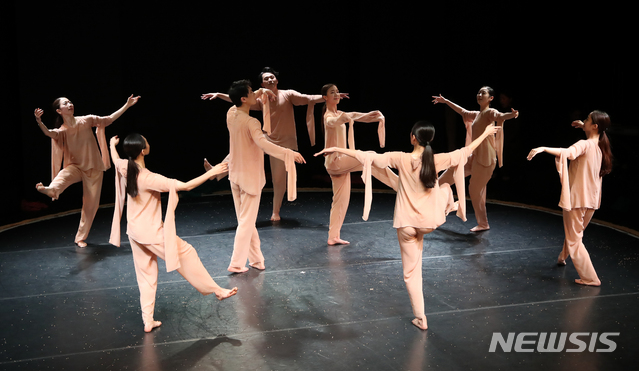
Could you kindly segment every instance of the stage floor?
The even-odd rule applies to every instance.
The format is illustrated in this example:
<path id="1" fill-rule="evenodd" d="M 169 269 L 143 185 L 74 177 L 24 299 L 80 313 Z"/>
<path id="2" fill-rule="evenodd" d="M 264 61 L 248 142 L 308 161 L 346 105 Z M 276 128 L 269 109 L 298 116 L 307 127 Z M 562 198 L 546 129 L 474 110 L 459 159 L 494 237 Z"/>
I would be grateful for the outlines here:
<path id="1" fill-rule="evenodd" d="M 131 252 L 125 233 L 120 249 L 107 244 L 113 207 L 100 208 L 85 250 L 74 247 L 73 240 L 80 214 L 55 217 L 0 232 L 0 370 L 25 370 L 372 370 L 475 369 L 560 370 L 635 369 L 638 358 L 639 254 L 637 237 L 601 225 L 589 225 L 584 240 L 603 285 L 599 288 L 579 286 L 572 281 L 578 277 L 570 260 L 567 267 L 557 267 L 556 260 L 563 244 L 562 216 L 514 206 L 488 204 L 491 231 L 474 234 L 469 232 L 475 221 L 469 202 L 467 223 L 450 214 L 447 223 L 425 238 L 423 271 L 425 303 L 429 329 L 422 332 L 411 324 L 412 312 L 402 276 L 400 253 L 392 221 L 394 194 L 375 194 L 369 221 L 362 221 L 363 193 L 353 193 L 342 235 L 352 245 L 332 247 L 326 245 L 331 192 L 300 192 L 295 203 L 284 202 L 282 222 L 270 223 L 271 193 L 264 193 L 257 223 L 268 270 L 230 276 L 226 270 L 232 250 L 236 220 L 230 194 L 181 200 L 176 213 L 178 234 L 196 248 L 203 263 L 220 286 L 240 288 L 236 297 L 220 302 L 213 296 L 203 297 L 176 272 L 167 273 L 161 261 L 155 315 L 164 325 L 148 334 L 144 334 Z M 567 333 L 566 346 L 556 352 L 539 352 L 537 345 L 542 333 Z M 505 351 L 500 344 L 493 353 L 489 349 L 494 335 L 524 339 L 523 347 Z"/>

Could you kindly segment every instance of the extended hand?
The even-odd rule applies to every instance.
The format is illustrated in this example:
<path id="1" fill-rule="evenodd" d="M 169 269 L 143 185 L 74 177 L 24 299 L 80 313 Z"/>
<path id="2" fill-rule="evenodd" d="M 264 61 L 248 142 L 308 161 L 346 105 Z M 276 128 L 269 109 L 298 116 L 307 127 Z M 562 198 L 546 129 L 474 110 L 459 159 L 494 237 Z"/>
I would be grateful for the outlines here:
<path id="1" fill-rule="evenodd" d="M 138 101 L 140 97 L 141 96 L 138 96 L 134 97 L 133 93 L 127 100 L 127 106 L 130 106 L 128 107 L 135 105 Z"/>
<path id="2" fill-rule="evenodd" d="M 528 160 L 530 161 L 533 157 L 542 152 L 544 152 L 544 147 L 539 147 L 531 150 L 527 157 Z"/>
<path id="3" fill-rule="evenodd" d="M 220 93 L 205 93 L 207 94 L 203 94 L 201 97 L 202 100 L 212 100 L 218 98 Z"/>
<path id="4" fill-rule="evenodd" d="M 111 146 L 115 146 L 119 144 L 119 140 L 120 141 L 118 136 L 116 135 L 117 136 L 113 136 L 110 140 L 110 144 Z"/>
<path id="5" fill-rule="evenodd" d="M 433 100 L 432 102 L 435 104 L 440 103 L 445 103 L 446 101 L 446 100 L 441 94 L 438 96 L 432 96 Z"/>
<path id="6" fill-rule="evenodd" d="M 580 128 L 583 129 L 584 125 L 584 123 L 580 120 L 576 120 L 572 122 L 571 125 L 572 126 L 576 128 Z"/>
<path id="7" fill-rule="evenodd" d="M 305 164 L 306 162 L 302 155 L 298 152 L 294 152 L 294 161 L 301 164 Z"/>
<path id="8" fill-rule="evenodd" d="M 38 108 L 36 108 L 34 112 L 35 118 L 36 116 L 36 121 L 39 123 L 41 123 L 41 116 L 42 116 L 44 111 L 42 109 Z"/>

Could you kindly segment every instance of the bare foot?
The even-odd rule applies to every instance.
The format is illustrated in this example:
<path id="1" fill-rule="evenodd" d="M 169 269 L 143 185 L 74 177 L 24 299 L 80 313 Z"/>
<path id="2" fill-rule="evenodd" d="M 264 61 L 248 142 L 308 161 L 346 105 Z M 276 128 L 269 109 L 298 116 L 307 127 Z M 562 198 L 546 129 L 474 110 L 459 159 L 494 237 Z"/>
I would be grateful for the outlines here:
<path id="1" fill-rule="evenodd" d="M 55 198 L 55 196 L 54 191 L 47 187 L 46 187 L 40 182 L 41 183 L 37 183 L 36 186 L 37 191 L 46 195 L 51 198 Z"/>
<path id="2" fill-rule="evenodd" d="M 265 270 L 265 266 L 264 263 L 256 263 L 252 264 L 249 264 L 249 266 L 255 269 L 260 270 Z"/>
<path id="3" fill-rule="evenodd" d="M 145 323 L 144 327 L 144 331 L 148 333 L 149 332 L 150 332 L 155 328 L 159 327 L 163 324 L 159 321 L 151 321 L 153 322 Z"/>
<path id="4" fill-rule="evenodd" d="M 279 213 L 276 213 L 274 211 L 270 219 L 272 221 L 280 221 L 281 219 Z"/>
<path id="5" fill-rule="evenodd" d="M 559 266 L 566 266 L 567 264 L 565 260 L 558 259 L 557 264 Z"/>
<path id="6" fill-rule="evenodd" d="M 575 279 L 575 283 L 588 286 L 600 286 L 601 284 L 601 282 L 599 280 L 595 282 L 589 283 L 587 283 L 581 279 Z"/>
<path id="7" fill-rule="evenodd" d="M 84 241 L 80 241 L 76 242 L 77 246 L 81 248 L 83 248 L 87 247 L 87 243 Z"/>
<path id="8" fill-rule="evenodd" d="M 412 324 L 421 329 L 422 330 L 426 330 L 428 329 L 426 317 L 423 320 L 419 318 L 416 318 L 412 320 Z"/>
<path id="9" fill-rule="evenodd" d="M 221 301 L 237 294 L 238 289 L 239 288 L 235 287 L 231 289 L 221 289 L 220 292 L 216 292 L 215 294 L 217 299 Z"/>
<path id="10" fill-rule="evenodd" d="M 469 230 L 472 232 L 479 232 L 489 230 L 490 228 L 489 226 L 485 227 L 477 226 L 474 227 Z"/>
<path id="11" fill-rule="evenodd" d="M 247 267 L 238 268 L 236 267 L 230 267 L 227 269 L 229 272 L 236 273 L 242 273 L 247 272 L 249 268 Z"/>
<path id="12" fill-rule="evenodd" d="M 335 245 L 346 245 L 351 243 L 347 241 L 337 237 L 338 238 L 332 238 L 327 241 L 327 244 L 332 246 Z"/>

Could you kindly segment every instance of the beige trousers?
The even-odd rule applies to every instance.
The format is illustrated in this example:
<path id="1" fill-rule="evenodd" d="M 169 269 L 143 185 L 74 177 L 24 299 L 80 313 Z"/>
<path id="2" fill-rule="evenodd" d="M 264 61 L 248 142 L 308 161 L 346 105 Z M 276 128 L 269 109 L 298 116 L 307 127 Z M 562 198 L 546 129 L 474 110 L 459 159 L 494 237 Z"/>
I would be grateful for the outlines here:
<path id="1" fill-rule="evenodd" d="M 256 226 L 256 220 L 259 209 L 260 199 L 261 195 L 251 195 L 243 191 L 237 184 L 230 182 L 238 224 L 235 235 L 233 252 L 229 268 L 241 269 L 245 268 L 247 260 L 252 265 L 264 263 L 264 258 L 260 246 L 260 241 Z"/>
<path id="2" fill-rule="evenodd" d="M 131 246 L 137 280 L 140 293 L 140 301 L 142 313 L 142 318 L 145 324 L 154 321 L 154 311 L 157 286 L 158 268 L 157 257 L 164 259 L 164 244 L 141 244 L 130 238 L 129 239 Z M 181 266 L 177 271 L 197 290 L 204 295 L 208 295 L 216 291 L 219 287 L 202 264 L 195 249 L 189 244 L 183 240 L 177 237 L 178 252 Z"/>
<path id="3" fill-rule="evenodd" d="M 569 255 L 581 279 L 586 283 L 594 283 L 599 284 L 600 282 L 590 258 L 589 254 L 583 243 L 583 233 L 590 221 L 594 213 L 594 209 L 581 208 L 577 208 L 569 211 L 563 210 L 563 218 L 565 237 L 563 248 L 557 260 L 566 260 Z"/>
<path id="4" fill-rule="evenodd" d="M 425 228 L 417 229 L 412 227 L 397 228 L 398 241 L 400 246 L 404 279 L 409 296 L 414 316 L 425 321 L 422 275 L 422 263 L 423 241 L 424 235 L 433 231 L 435 229 Z"/>
<path id="5" fill-rule="evenodd" d="M 49 186 L 55 193 L 54 199 L 57 199 L 62 192 L 68 187 L 73 184 L 81 181 L 83 186 L 83 202 L 79 227 L 75 238 L 75 242 L 84 241 L 88 236 L 93 222 L 99 206 L 103 176 L 103 172 L 99 170 L 93 169 L 86 171 L 80 170 L 76 165 L 69 165 L 60 171 L 52 181 Z"/>

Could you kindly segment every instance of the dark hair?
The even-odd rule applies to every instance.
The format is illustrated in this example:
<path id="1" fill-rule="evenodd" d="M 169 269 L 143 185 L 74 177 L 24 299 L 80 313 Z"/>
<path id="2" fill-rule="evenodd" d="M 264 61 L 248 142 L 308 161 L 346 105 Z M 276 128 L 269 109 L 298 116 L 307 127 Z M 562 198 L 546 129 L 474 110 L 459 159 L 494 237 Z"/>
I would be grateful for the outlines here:
<path id="1" fill-rule="evenodd" d="M 260 83 L 260 85 L 263 81 L 263 74 L 268 73 L 272 73 L 277 79 L 279 76 L 279 72 L 276 71 L 270 67 L 264 67 L 258 76 L 258 80 Z"/>
<path id="2" fill-rule="evenodd" d="M 55 111 L 57 115 L 54 126 L 56 127 L 54 128 L 60 128 L 64 121 L 63 120 L 62 116 L 58 113 L 57 112 L 58 109 L 60 109 L 60 105 L 62 98 L 62 97 L 55 99 L 52 105 L 53 110 Z"/>
<path id="3" fill-rule="evenodd" d="M 606 131 L 611 124 L 610 116 L 605 112 L 596 110 L 589 114 L 593 124 L 598 125 L 599 139 L 598 144 L 602 154 L 602 161 L 599 174 L 602 177 L 610 173 L 612 169 L 612 165 L 613 157 L 609 140 L 606 134 Z"/>
<path id="4" fill-rule="evenodd" d="M 435 186 L 437 179 L 437 174 L 434 162 L 434 155 L 430 142 L 434 139 L 435 131 L 433 125 L 426 121 L 418 121 L 412 128 L 411 133 L 415 138 L 420 146 L 424 147 L 422 155 L 422 165 L 420 173 L 420 180 L 426 188 L 432 188 Z"/>
<path id="5" fill-rule="evenodd" d="M 138 189 L 137 178 L 139 174 L 139 170 L 138 166 L 135 162 L 135 160 L 146 147 L 146 139 L 141 135 L 136 133 L 132 133 L 125 138 L 123 144 L 123 149 L 128 158 L 127 181 L 126 192 L 132 197 L 136 197 L 138 194 Z"/>
<path id="6" fill-rule="evenodd" d="M 250 86 L 251 88 L 251 82 L 248 80 L 240 80 L 232 83 L 229 89 L 228 94 L 231 100 L 235 106 L 240 107 L 242 104 L 241 97 L 248 97 L 249 91 Z"/>
<path id="7" fill-rule="evenodd" d="M 325 84 L 321 89 L 321 94 L 322 96 L 326 96 L 328 92 L 328 91 L 331 87 L 336 86 L 335 84 L 331 83 L 327 84 Z M 324 115 L 326 111 L 326 104 L 324 101 L 324 104 L 322 108 L 321 123 L 322 130 L 324 133 Z"/>
<path id="8" fill-rule="evenodd" d="M 495 90 L 492 87 L 485 85 L 483 86 L 482 87 L 482 88 L 486 88 L 489 94 L 489 96 L 493 96 L 494 98 L 495 94 Z"/>

